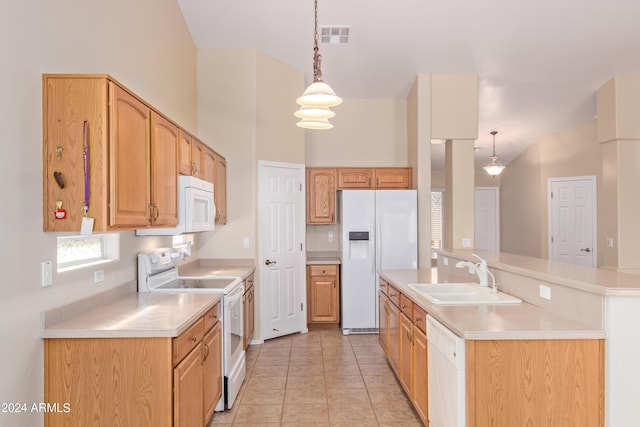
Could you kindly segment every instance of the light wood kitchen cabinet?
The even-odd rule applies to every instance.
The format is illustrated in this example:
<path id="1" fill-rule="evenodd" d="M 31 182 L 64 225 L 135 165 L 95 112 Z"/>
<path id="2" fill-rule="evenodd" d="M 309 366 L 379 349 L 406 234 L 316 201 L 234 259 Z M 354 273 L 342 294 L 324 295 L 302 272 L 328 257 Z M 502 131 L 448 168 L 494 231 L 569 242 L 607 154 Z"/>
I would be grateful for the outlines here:
<path id="1" fill-rule="evenodd" d="M 177 219 L 176 211 L 177 163 L 179 133 L 176 126 L 123 86 L 107 75 L 43 75 L 43 231 L 78 231 L 81 227 L 85 194 L 89 195 L 88 216 L 94 219 L 94 231 L 118 230 L 168 226 L 175 226 Z"/>
<path id="2" fill-rule="evenodd" d="M 389 296 L 389 302 L 388 327 L 389 329 L 388 356 L 390 364 L 396 375 L 399 375 L 400 369 L 400 348 L 401 338 L 400 311 L 398 305 L 399 292 L 393 287 L 390 284 L 388 288 Z"/>
<path id="3" fill-rule="evenodd" d="M 338 180 L 337 189 L 369 189 L 373 188 L 373 168 L 340 168 L 337 170 Z"/>
<path id="4" fill-rule="evenodd" d="M 192 164 L 191 175 L 204 180 L 205 178 L 205 155 L 206 145 L 202 142 L 197 139 L 192 137 L 192 150 L 191 154 L 192 160 Z"/>
<path id="5" fill-rule="evenodd" d="M 216 213 L 215 224 L 227 224 L 227 164 L 225 158 L 217 153 L 215 153 L 215 170 L 214 193 L 214 200 L 216 207 Z"/>
<path id="6" fill-rule="evenodd" d="M 307 224 L 334 224 L 336 221 L 336 170 L 333 168 L 309 168 L 306 170 L 307 212 Z"/>
<path id="7" fill-rule="evenodd" d="M 244 315 L 243 319 L 244 323 L 244 329 L 243 346 L 245 350 L 247 349 L 250 341 L 253 336 L 255 329 L 255 297 L 254 276 L 253 274 L 246 279 L 245 284 L 246 287 L 243 296 L 243 305 Z"/>
<path id="8" fill-rule="evenodd" d="M 312 325 L 317 324 L 338 324 L 340 320 L 340 302 L 339 298 L 340 292 L 339 284 L 338 265 L 334 264 L 327 264 L 325 265 L 311 265 L 307 267 L 308 299 L 308 323 Z"/>
<path id="9" fill-rule="evenodd" d="M 411 189 L 412 168 L 337 168 L 338 189 Z"/>
<path id="10" fill-rule="evenodd" d="M 400 333 L 399 338 L 400 342 L 399 347 L 399 379 L 401 384 L 407 395 L 411 398 L 412 394 L 412 382 L 413 368 L 412 364 L 413 352 L 413 340 L 412 336 L 413 332 L 413 325 L 409 317 L 401 311 L 399 315 L 399 325 Z"/>
<path id="11" fill-rule="evenodd" d="M 68 402 L 71 408 L 70 412 L 48 412 L 44 414 L 45 426 L 121 425 L 125 426 L 144 425 L 165 427 L 202 426 L 207 425 L 212 402 L 217 403 L 221 395 L 222 376 L 220 324 L 219 320 L 220 302 L 215 305 L 177 337 L 129 338 L 45 338 L 44 349 L 44 401 L 49 402 Z"/>
<path id="12" fill-rule="evenodd" d="M 560 339 L 550 340 L 466 340 L 466 425 L 470 427 L 528 425 L 604 426 L 604 340 L 573 340 Z"/>
<path id="13" fill-rule="evenodd" d="M 412 168 L 376 168 L 374 171 L 374 184 L 376 189 L 410 189 L 412 184 Z"/>
<path id="14" fill-rule="evenodd" d="M 203 168 L 202 179 L 209 182 L 216 184 L 216 155 L 214 151 L 207 147 L 205 147 L 202 154 L 203 156 Z M 214 184 L 214 193 L 216 189 Z"/>
<path id="15" fill-rule="evenodd" d="M 427 424 L 428 416 L 428 372 L 427 363 L 428 359 L 427 346 L 427 339 L 426 332 L 418 327 L 418 323 L 414 323 L 413 330 L 413 360 L 412 364 L 413 368 L 413 373 L 412 394 L 411 399 L 415 409 L 425 425 Z"/>
<path id="16" fill-rule="evenodd" d="M 187 132 L 181 129 L 180 133 L 178 155 L 178 170 L 181 175 L 186 175 L 188 176 L 192 175 L 194 164 L 192 158 L 193 144 L 192 136 Z"/>
<path id="17" fill-rule="evenodd" d="M 213 416 L 216 406 L 222 395 L 222 388 L 223 378 L 221 366 L 222 366 L 222 334 L 221 322 L 216 322 L 209 332 L 207 332 L 203 339 L 204 352 L 203 371 L 203 396 L 204 424 L 206 425 L 209 419 Z"/>
<path id="18" fill-rule="evenodd" d="M 386 293 L 381 290 L 378 293 L 378 297 L 379 327 L 378 338 L 381 346 L 388 358 L 389 336 L 389 312 L 390 308 L 388 306 L 389 302 Z"/>

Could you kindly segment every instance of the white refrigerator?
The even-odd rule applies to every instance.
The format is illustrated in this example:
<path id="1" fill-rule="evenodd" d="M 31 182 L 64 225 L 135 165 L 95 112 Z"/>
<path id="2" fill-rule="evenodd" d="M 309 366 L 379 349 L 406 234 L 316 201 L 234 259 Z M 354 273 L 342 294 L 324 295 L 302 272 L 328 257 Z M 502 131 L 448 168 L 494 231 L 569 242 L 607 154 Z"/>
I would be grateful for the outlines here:
<path id="1" fill-rule="evenodd" d="M 378 329 L 378 300 L 377 295 L 379 287 L 378 269 L 406 269 L 417 268 L 417 190 L 343 190 L 338 193 L 341 269 L 341 314 L 343 334 L 362 333 L 376 333 Z"/>

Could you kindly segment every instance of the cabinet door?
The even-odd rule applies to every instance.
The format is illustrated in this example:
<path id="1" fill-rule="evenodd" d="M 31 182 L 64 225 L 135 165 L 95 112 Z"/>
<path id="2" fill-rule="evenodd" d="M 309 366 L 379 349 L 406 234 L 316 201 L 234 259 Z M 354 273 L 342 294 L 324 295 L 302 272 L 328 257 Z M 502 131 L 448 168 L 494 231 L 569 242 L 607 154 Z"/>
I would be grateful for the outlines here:
<path id="1" fill-rule="evenodd" d="M 214 196 L 216 208 L 216 224 L 227 224 L 227 168 L 226 159 L 220 155 L 216 154 L 214 190 Z"/>
<path id="2" fill-rule="evenodd" d="M 427 363 L 427 338 L 425 333 L 414 326 L 413 341 L 413 377 L 412 381 L 413 387 L 413 396 L 412 401 L 417 412 L 426 426 L 428 416 L 428 391 L 427 382 L 428 378 Z"/>
<path id="3" fill-rule="evenodd" d="M 249 304 L 249 319 L 247 327 L 249 331 L 248 336 L 248 340 L 251 340 L 254 334 L 255 330 L 255 287 L 251 286 L 250 285 Z"/>
<path id="4" fill-rule="evenodd" d="M 338 168 L 338 189 L 368 189 L 373 188 L 373 169 L 369 168 Z"/>
<path id="5" fill-rule="evenodd" d="M 310 286 L 310 299 L 309 303 L 310 315 L 309 322 L 336 323 L 339 321 L 338 291 L 337 276 L 312 276 Z"/>
<path id="6" fill-rule="evenodd" d="M 408 396 L 412 396 L 411 383 L 412 373 L 413 334 L 413 325 L 410 318 L 401 312 L 400 317 L 400 367 L 399 365 L 400 372 L 399 379 L 404 389 Z"/>
<path id="7" fill-rule="evenodd" d="M 400 331 L 401 333 L 399 322 L 399 310 L 397 306 L 392 303 L 388 303 L 389 311 L 389 325 L 388 323 L 389 330 L 389 360 L 392 368 L 397 375 L 399 374 L 400 350 Z"/>
<path id="8" fill-rule="evenodd" d="M 186 132 L 181 130 L 180 133 L 179 145 L 178 154 L 178 172 L 182 175 L 186 175 L 188 176 L 192 174 L 193 167 L 192 156 L 193 144 L 191 136 Z"/>
<path id="9" fill-rule="evenodd" d="M 204 179 L 204 157 L 205 145 L 200 141 L 192 137 L 192 176 L 202 179 Z"/>
<path id="10" fill-rule="evenodd" d="M 379 308 L 379 340 L 380 344 L 385 352 L 385 354 L 389 355 L 388 342 L 389 344 L 389 303 L 387 298 L 382 291 L 379 291 L 378 298 Z"/>
<path id="11" fill-rule="evenodd" d="M 136 98 L 112 82 L 108 84 L 110 89 L 110 143 L 109 147 L 110 171 L 109 203 L 110 207 L 109 226 L 113 228 L 120 228 L 145 227 L 149 224 L 150 186 L 150 109 Z"/>
<path id="12" fill-rule="evenodd" d="M 203 391 L 203 374 L 202 359 L 203 345 L 201 341 L 174 369 L 174 427 L 203 427 L 203 416 L 204 412 L 202 395 Z"/>
<path id="13" fill-rule="evenodd" d="M 215 154 L 212 150 L 205 146 L 202 153 L 203 157 L 203 166 L 202 179 L 208 182 L 215 183 L 216 179 L 215 178 L 216 173 L 215 168 L 216 164 Z M 214 193 L 216 189 L 214 185 Z"/>
<path id="14" fill-rule="evenodd" d="M 243 312 L 243 349 L 246 350 L 248 346 L 248 333 L 249 311 L 248 303 L 249 295 L 249 291 L 250 290 L 246 289 L 242 296 Z"/>
<path id="15" fill-rule="evenodd" d="M 151 204 L 151 224 L 158 227 L 167 226 L 175 227 L 178 223 L 177 202 L 177 158 L 180 135 L 179 128 L 161 115 L 152 110 L 151 115 Z"/>
<path id="16" fill-rule="evenodd" d="M 204 336 L 203 343 L 204 349 L 203 376 L 203 391 L 204 405 L 203 424 L 206 425 L 213 414 L 216 406 L 222 394 L 222 366 L 221 359 L 222 355 L 221 338 L 221 322 L 217 322 L 209 332 Z"/>
<path id="17" fill-rule="evenodd" d="M 411 189 L 411 168 L 382 168 L 374 170 L 375 180 L 375 188 L 382 189 Z"/>
<path id="18" fill-rule="evenodd" d="M 336 220 L 336 170 L 332 168 L 308 168 L 307 172 L 307 224 L 333 224 Z"/>

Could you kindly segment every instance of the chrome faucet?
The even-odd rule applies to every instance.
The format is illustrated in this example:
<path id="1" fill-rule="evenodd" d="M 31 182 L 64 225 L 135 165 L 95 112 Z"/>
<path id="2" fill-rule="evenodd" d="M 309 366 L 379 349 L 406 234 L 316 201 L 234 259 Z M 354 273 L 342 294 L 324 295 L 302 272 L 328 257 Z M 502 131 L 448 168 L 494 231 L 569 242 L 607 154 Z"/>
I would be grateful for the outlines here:
<path id="1" fill-rule="evenodd" d="M 492 280 L 492 292 L 497 292 L 497 284 L 494 276 L 488 268 L 486 260 L 483 259 L 476 254 L 472 255 L 480 260 L 480 262 L 474 264 L 473 262 L 467 261 L 460 261 L 456 264 L 456 268 L 468 267 L 469 273 L 472 274 L 476 274 L 479 278 L 479 283 L 481 287 L 488 287 L 488 276 L 491 276 Z"/>

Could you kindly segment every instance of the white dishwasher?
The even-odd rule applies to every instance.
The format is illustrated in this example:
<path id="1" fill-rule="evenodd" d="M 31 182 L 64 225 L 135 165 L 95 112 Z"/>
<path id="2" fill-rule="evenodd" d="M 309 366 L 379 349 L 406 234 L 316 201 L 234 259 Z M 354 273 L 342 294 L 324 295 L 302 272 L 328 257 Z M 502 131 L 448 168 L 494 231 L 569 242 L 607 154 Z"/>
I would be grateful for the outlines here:
<path id="1" fill-rule="evenodd" d="M 466 422 L 465 417 L 465 341 L 456 335 L 431 316 L 427 314 L 428 366 L 428 414 L 430 427 L 464 427 Z"/>

